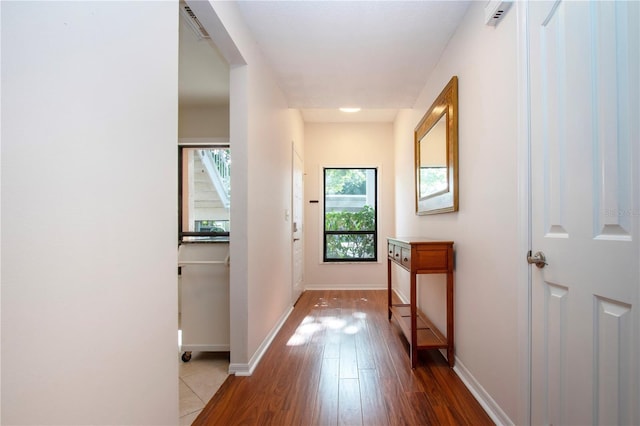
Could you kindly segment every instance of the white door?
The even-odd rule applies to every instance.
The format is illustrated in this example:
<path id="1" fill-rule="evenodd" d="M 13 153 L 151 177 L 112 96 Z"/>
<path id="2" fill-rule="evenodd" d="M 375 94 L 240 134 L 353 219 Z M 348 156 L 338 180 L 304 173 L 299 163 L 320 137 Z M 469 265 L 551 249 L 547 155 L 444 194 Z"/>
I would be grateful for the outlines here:
<path id="1" fill-rule="evenodd" d="M 292 263 L 293 267 L 292 292 L 292 303 L 296 302 L 302 293 L 303 281 L 303 266 L 304 262 L 303 243 L 303 219 L 304 215 L 303 208 L 303 163 L 299 155 L 293 148 L 292 187 Z"/>
<path id="2" fill-rule="evenodd" d="M 531 299 L 532 365 L 531 411 L 533 424 L 574 425 L 602 424 L 607 425 L 640 424 L 639 405 L 640 344 L 639 321 L 639 182 L 639 76 L 638 71 L 640 2 L 563 1 L 559 2 L 531 2 L 529 6 L 530 90 L 532 250 L 544 252 L 548 264 L 541 269 L 532 265 Z"/>

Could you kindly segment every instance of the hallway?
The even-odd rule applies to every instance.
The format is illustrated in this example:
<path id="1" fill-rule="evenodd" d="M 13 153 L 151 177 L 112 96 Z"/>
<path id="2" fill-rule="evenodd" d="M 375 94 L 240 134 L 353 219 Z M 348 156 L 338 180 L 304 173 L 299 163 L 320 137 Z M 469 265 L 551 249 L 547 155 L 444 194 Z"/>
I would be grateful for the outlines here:
<path id="1" fill-rule="evenodd" d="M 357 291 L 308 291 L 303 293 L 294 310 L 264 356 L 253 375 L 249 377 L 230 376 L 195 421 L 194 425 L 238 424 L 249 425 L 389 425 L 466 424 L 481 425 L 493 423 L 441 355 L 434 350 L 421 353 L 419 367 L 411 371 L 407 344 L 397 325 L 388 321 L 386 313 L 387 293 L 378 289 Z"/>

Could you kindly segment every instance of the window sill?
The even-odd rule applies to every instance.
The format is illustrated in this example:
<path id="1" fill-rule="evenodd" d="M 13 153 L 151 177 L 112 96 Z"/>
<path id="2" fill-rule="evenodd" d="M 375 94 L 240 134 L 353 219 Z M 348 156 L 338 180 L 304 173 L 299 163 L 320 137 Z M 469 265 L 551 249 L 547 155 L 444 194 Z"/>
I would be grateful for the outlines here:
<path id="1" fill-rule="evenodd" d="M 183 237 L 180 243 L 182 244 L 205 243 L 229 243 L 229 236 L 220 236 L 216 237 L 212 236 L 186 236 L 188 237 Z"/>

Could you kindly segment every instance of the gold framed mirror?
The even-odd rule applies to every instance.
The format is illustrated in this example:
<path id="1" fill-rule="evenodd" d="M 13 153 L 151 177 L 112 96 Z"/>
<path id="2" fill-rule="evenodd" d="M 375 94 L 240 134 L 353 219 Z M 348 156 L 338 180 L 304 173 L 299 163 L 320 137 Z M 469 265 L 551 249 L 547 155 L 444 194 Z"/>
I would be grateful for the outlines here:
<path id="1" fill-rule="evenodd" d="M 458 80 L 456 75 L 449 82 L 428 110 L 415 129 L 414 134 L 415 154 L 416 214 L 423 215 L 458 211 Z"/>

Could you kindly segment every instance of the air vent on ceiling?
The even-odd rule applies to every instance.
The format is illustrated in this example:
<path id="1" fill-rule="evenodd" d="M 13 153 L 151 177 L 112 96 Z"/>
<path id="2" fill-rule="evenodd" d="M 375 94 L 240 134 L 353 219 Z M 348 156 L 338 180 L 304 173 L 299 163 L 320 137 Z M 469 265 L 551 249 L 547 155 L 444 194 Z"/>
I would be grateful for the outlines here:
<path id="1" fill-rule="evenodd" d="M 180 4 L 180 12 L 181 14 L 199 39 L 208 39 L 211 38 L 200 22 L 189 6 L 182 2 Z"/>
<path id="2" fill-rule="evenodd" d="M 511 6 L 512 0 L 491 0 L 486 3 L 485 9 L 485 21 L 486 25 L 493 26 L 497 26 Z"/>

